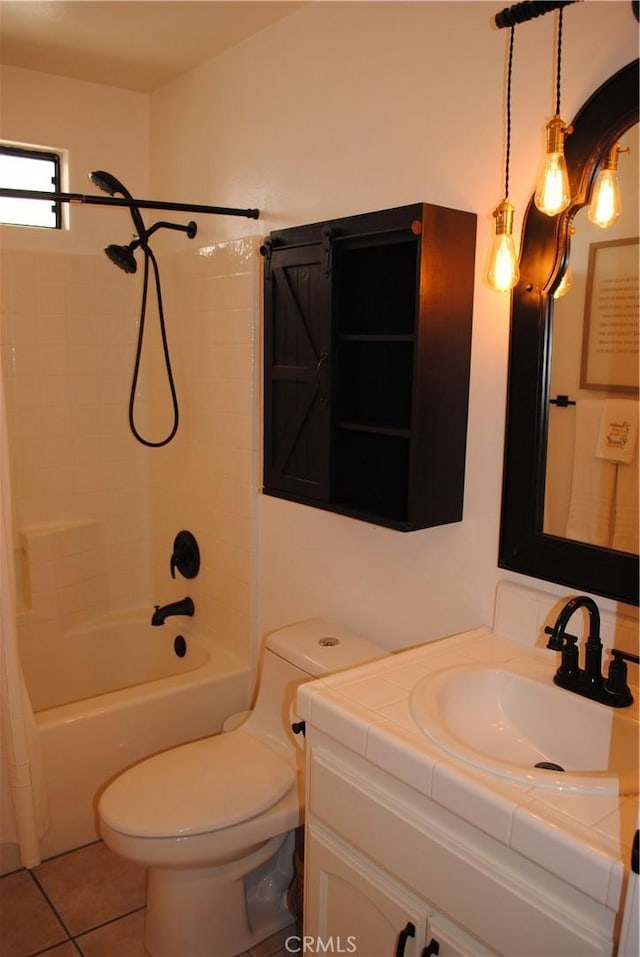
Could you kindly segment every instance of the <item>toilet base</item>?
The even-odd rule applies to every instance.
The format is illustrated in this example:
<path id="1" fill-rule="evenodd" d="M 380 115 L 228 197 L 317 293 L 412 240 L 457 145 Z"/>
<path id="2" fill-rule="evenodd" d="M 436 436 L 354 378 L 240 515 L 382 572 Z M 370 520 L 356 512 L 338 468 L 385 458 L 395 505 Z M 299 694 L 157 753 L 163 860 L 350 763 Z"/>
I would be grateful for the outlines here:
<path id="1" fill-rule="evenodd" d="M 153 957 L 234 957 L 267 937 L 291 924 L 293 919 L 286 906 L 286 893 L 293 874 L 293 833 L 289 832 L 272 838 L 247 858 L 218 867 L 185 869 L 150 868 L 148 874 L 144 948 Z"/>

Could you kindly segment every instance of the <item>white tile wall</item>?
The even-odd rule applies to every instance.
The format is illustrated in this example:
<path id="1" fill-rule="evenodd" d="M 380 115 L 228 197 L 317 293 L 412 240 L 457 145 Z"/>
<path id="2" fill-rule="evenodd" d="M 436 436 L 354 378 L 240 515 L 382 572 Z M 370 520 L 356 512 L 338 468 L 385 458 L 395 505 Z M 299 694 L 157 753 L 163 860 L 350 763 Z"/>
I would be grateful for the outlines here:
<path id="1" fill-rule="evenodd" d="M 21 633 L 46 628 L 61 631 L 82 619 L 193 595 L 199 627 L 212 631 L 235 652 L 249 657 L 255 620 L 253 572 L 255 562 L 257 458 L 255 415 L 257 388 L 258 240 L 251 238 L 159 255 L 165 317 L 181 421 L 176 439 L 166 448 L 148 449 L 135 442 L 128 429 L 128 400 L 139 319 L 141 277 L 122 274 L 103 256 L 2 250 L 2 355 L 9 418 Z M 173 423 L 157 321 L 156 301 L 151 284 L 135 418 L 139 430 L 154 441 L 165 436 Z M 173 537 L 184 527 L 192 530 L 200 542 L 203 566 L 196 581 L 172 581 L 168 573 Z M 58 554 L 63 540 L 71 553 Z"/>
<path id="2" fill-rule="evenodd" d="M 170 281 L 166 283 L 167 332 L 170 337 L 181 416 L 180 430 L 175 440 L 155 457 L 151 489 L 155 601 L 163 602 L 190 594 L 196 605 L 196 614 L 214 630 L 221 643 L 249 657 L 255 620 L 253 582 L 255 561 L 257 457 L 255 414 L 257 403 L 257 329 L 259 260 L 257 239 L 244 239 L 180 252 L 172 257 Z M 182 528 L 189 528 L 200 542 L 202 569 L 196 581 L 172 583 L 167 571 L 174 535 Z"/>

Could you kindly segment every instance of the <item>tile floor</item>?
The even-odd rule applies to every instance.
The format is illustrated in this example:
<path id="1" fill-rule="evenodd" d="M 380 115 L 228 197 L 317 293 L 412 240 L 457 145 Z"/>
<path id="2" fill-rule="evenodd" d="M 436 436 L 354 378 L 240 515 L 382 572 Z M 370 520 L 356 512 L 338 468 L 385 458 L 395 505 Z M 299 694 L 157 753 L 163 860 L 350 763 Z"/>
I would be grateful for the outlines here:
<path id="1" fill-rule="evenodd" d="M 145 869 L 121 860 L 99 841 L 46 861 L 31 871 L 20 870 L 0 878 L 0 954 L 4 957 L 31 957 L 45 955 L 52 957 L 146 957 L 143 942 L 145 895 Z M 286 937 L 296 932 L 293 927 L 267 939 L 239 957 L 290 957 L 285 945 Z M 198 957 L 184 954 L 179 957 Z"/>

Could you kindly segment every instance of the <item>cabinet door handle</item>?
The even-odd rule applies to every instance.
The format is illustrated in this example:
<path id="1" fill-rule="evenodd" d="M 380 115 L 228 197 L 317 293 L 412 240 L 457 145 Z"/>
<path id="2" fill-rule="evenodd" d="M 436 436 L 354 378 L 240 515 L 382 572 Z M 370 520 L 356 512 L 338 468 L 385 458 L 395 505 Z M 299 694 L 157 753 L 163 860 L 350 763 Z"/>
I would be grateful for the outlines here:
<path id="1" fill-rule="evenodd" d="M 422 953 L 421 957 L 436 957 L 439 953 L 439 942 L 433 937 L 428 944 L 424 949 Z"/>
<path id="2" fill-rule="evenodd" d="M 317 387 L 321 403 L 326 404 L 328 403 L 328 396 L 323 387 L 322 376 L 323 369 L 327 363 L 329 358 L 329 351 L 321 351 L 317 364 L 316 371 L 316 375 Z"/>
<path id="3" fill-rule="evenodd" d="M 404 957 L 405 951 L 406 939 L 415 937 L 416 928 L 412 922 L 407 922 L 405 928 L 399 933 L 395 952 L 395 957 Z"/>

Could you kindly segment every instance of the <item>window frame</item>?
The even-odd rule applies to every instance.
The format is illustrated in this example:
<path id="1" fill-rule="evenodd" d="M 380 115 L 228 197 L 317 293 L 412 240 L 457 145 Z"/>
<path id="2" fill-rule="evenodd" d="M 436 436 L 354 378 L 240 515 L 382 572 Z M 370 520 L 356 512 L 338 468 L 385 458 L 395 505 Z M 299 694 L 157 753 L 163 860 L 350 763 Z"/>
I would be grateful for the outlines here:
<path id="1" fill-rule="evenodd" d="M 61 192 L 61 155 L 55 151 L 33 147 L 15 145 L 0 141 L 0 154 L 29 158 L 36 158 L 52 163 L 53 167 L 53 194 Z M 18 226 L 41 229 L 62 229 L 62 203 L 58 200 L 52 199 L 51 203 L 54 216 L 54 224 L 50 225 L 23 223 L 8 223 L 0 218 L 0 226 Z M 35 201 L 25 199 L 25 203 Z M 42 202 L 46 201 L 43 197 Z"/>

